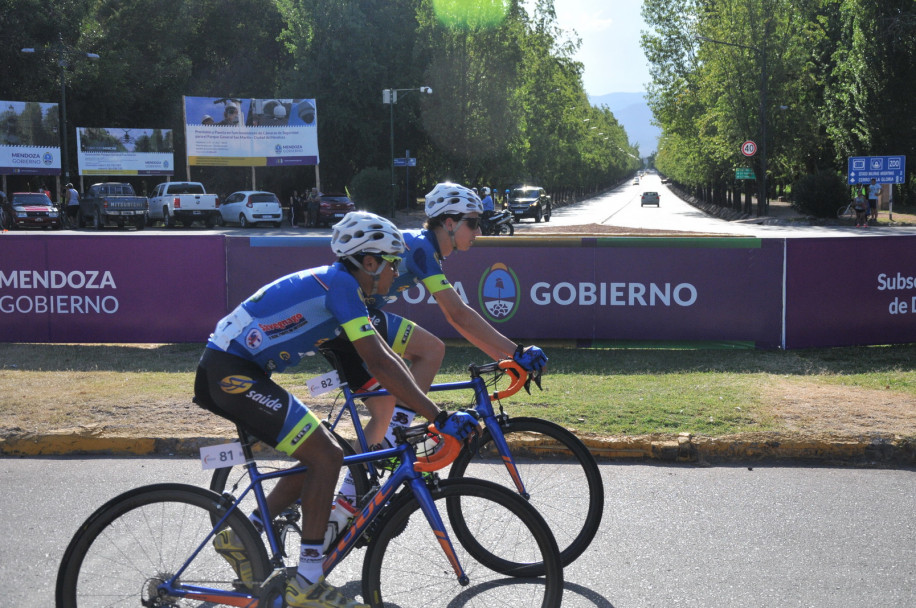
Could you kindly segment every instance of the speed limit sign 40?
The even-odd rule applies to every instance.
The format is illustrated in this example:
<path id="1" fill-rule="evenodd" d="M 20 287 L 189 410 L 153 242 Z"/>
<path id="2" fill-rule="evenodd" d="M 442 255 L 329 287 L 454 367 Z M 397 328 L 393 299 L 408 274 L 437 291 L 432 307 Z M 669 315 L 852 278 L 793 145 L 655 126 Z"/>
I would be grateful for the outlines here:
<path id="1" fill-rule="evenodd" d="M 749 140 L 742 143 L 741 150 L 742 154 L 748 157 L 755 155 L 757 150 L 757 144 L 753 141 Z"/>

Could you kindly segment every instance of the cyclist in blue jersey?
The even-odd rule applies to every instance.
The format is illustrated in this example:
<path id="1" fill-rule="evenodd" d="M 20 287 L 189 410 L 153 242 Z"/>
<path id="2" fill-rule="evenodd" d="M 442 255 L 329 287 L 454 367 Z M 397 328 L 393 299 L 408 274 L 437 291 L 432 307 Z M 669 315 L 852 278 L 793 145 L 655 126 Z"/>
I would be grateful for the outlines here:
<path id="1" fill-rule="evenodd" d="M 341 449 L 313 412 L 270 377 L 298 363 L 303 356 L 314 353 L 322 343 L 339 335 L 346 338 L 380 383 L 400 400 L 434 423 L 443 432 L 462 440 L 477 429 L 476 419 L 468 413 L 441 411 L 417 384 L 402 360 L 375 331 L 363 299 L 388 291 L 398 275 L 398 267 L 406 248 L 402 233 L 388 220 L 366 212 L 350 212 L 334 228 L 330 246 L 339 259 L 335 264 L 289 274 L 261 288 L 218 323 L 199 362 L 195 384 L 195 401 L 203 407 L 244 427 L 260 440 L 294 457 L 309 468 L 302 476 L 282 478 L 267 498 L 269 513 L 278 513 L 301 498 L 302 512 L 302 540 L 298 575 L 290 579 L 285 592 L 286 605 L 295 608 L 318 606 L 363 606 L 347 599 L 324 581 L 322 567 L 324 537 L 343 456 Z M 233 531 L 226 529 L 216 536 L 213 547 L 232 564 L 242 582 L 252 581 L 251 565 Z M 265 525 L 256 511 L 250 519 L 260 530 Z"/>
<path id="2" fill-rule="evenodd" d="M 440 183 L 426 195 L 425 210 L 428 218 L 424 230 L 403 230 L 406 247 L 403 269 L 388 291 L 368 298 L 366 302 L 373 323 L 395 352 L 411 363 L 410 370 L 420 388 L 428 390 L 444 358 L 445 348 L 442 341 L 410 320 L 381 310 L 390 296 L 394 296 L 419 282 L 436 300 L 449 323 L 465 338 L 493 359 L 513 358 L 528 371 L 541 372 L 548 360 L 541 349 L 535 346 L 523 347 L 499 332 L 476 311 L 465 303 L 447 279 L 442 268 L 442 261 L 455 252 L 468 250 L 480 232 L 478 224 L 483 207 L 477 195 L 466 187 L 452 183 Z M 356 392 L 372 390 L 384 381 L 372 375 L 370 363 L 362 359 L 345 334 L 321 345 L 321 350 Z M 393 427 L 410 425 L 415 413 L 410 405 L 392 397 L 379 397 L 365 400 L 372 417 L 365 428 L 368 442 L 379 442 L 384 438 L 393 441 Z M 351 500 L 355 498 L 355 488 L 349 478 L 340 489 L 340 493 Z"/>

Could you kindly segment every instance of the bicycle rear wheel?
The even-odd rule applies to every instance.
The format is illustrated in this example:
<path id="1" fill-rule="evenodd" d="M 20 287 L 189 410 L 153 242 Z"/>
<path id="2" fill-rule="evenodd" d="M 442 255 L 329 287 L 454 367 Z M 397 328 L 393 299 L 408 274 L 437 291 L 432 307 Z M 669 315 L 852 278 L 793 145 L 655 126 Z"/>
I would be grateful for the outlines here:
<path id="1" fill-rule="evenodd" d="M 502 606 L 517 608 L 560 606 L 563 589 L 563 572 L 556 543 L 542 517 L 518 495 L 496 484 L 474 479 L 443 480 L 437 488 L 429 489 L 455 548 L 457 557 L 469 579 L 469 584 L 461 585 L 438 542 L 434 542 L 433 533 L 416 499 L 412 495 L 391 505 L 391 512 L 382 523 L 368 548 L 363 565 L 363 601 L 373 607 L 396 606 L 403 608 L 458 605 L 468 608 Z M 515 564 L 542 564 L 543 576 L 524 578 L 493 570 L 479 559 L 481 553 L 489 556 L 500 555 Z M 466 534 L 458 534 L 445 514 L 448 502 L 460 502 Z"/>
<path id="2" fill-rule="evenodd" d="M 94 512 L 74 535 L 61 561 L 56 586 L 56 604 L 58 608 L 106 607 L 149 605 L 150 598 L 157 597 L 156 586 L 176 573 L 213 528 L 211 516 L 226 514 L 216 495 L 205 489 L 182 484 L 160 484 L 135 489 L 114 498 Z M 178 584 L 199 585 L 214 589 L 246 592 L 231 565 L 210 546 L 204 546 L 189 564 Z M 237 509 L 230 514 L 225 525 L 234 531 L 251 563 L 253 582 L 260 583 L 268 574 L 268 559 L 265 549 L 253 527 Z M 159 600 L 163 606 L 201 606 L 201 601 L 175 596 Z"/>
<path id="3" fill-rule="evenodd" d="M 573 433 L 558 425 L 543 419 L 524 418 L 508 418 L 501 426 L 531 503 L 543 517 L 557 540 L 563 565 L 567 566 L 585 551 L 597 533 L 603 513 L 604 501 L 604 486 L 597 463 L 587 448 Z M 482 434 L 475 452 L 465 448 L 451 466 L 449 480 L 467 476 L 491 481 L 515 490 L 515 486 L 498 451 L 489 428 Z M 502 568 L 498 559 L 488 565 L 495 568 Z M 460 517 L 460 512 L 454 512 L 455 517 Z"/>

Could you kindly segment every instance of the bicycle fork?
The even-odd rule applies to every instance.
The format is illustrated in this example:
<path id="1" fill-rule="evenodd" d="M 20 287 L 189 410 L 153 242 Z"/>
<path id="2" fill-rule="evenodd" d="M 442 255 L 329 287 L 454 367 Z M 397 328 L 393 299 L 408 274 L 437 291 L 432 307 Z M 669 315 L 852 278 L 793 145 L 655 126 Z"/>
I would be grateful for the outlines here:
<path id="1" fill-rule="evenodd" d="M 498 417 L 492 416 L 485 419 L 487 427 L 490 433 L 499 454 L 519 494 L 526 500 L 530 500 L 530 495 L 527 491 L 512 455 L 505 437 L 502 431 L 503 425 L 507 425 L 511 424 L 507 416 Z"/>

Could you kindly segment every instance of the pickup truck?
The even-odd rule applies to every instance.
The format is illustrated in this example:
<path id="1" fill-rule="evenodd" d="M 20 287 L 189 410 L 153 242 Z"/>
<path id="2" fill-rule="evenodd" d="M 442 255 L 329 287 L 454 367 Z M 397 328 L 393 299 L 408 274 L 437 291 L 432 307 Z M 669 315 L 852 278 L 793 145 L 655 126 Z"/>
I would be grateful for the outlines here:
<path id="1" fill-rule="evenodd" d="M 191 226 L 193 222 L 198 220 L 203 222 L 207 228 L 213 228 L 220 221 L 219 200 L 217 194 L 207 194 L 203 185 L 198 182 L 166 182 L 157 185 L 150 198 L 149 213 L 149 222 L 162 221 L 163 225 L 168 228 L 175 227 L 178 222 L 187 227 Z"/>
<path id="2" fill-rule="evenodd" d="M 128 225 L 132 225 L 138 230 L 142 230 L 146 224 L 148 208 L 148 201 L 146 197 L 137 195 L 130 183 L 107 182 L 94 184 L 88 188 L 81 198 L 78 215 L 78 227 L 84 227 L 90 225 L 96 229 L 100 229 L 109 224 L 113 223 L 122 228 Z"/>

